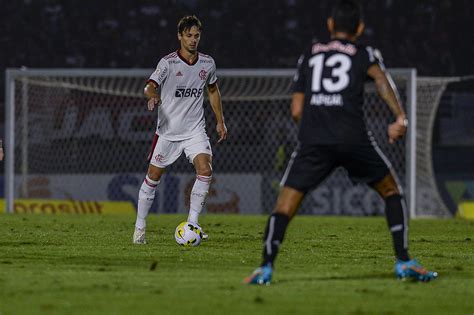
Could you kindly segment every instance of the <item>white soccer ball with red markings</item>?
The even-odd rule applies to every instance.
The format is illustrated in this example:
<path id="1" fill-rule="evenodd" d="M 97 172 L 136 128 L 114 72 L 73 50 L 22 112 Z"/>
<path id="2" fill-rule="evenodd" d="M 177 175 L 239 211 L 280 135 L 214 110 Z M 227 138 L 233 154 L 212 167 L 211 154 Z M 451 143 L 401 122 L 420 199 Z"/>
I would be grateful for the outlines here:
<path id="1" fill-rule="evenodd" d="M 202 237 L 202 232 L 198 226 L 192 223 L 188 222 L 181 222 L 177 227 L 175 231 L 175 239 L 178 244 L 182 246 L 197 246 L 201 243 Z"/>

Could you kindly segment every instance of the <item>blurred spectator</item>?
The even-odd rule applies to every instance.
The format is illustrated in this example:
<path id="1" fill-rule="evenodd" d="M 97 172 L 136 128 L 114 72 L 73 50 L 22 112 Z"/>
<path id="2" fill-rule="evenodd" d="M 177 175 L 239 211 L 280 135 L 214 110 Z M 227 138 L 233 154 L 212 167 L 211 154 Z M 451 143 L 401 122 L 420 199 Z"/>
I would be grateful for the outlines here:
<path id="1" fill-rule="evenodd" d="M 214 55 L 219 68 L 277 68 L 294 67 L 297 58 L 303 49 L 302 45 L 313 37 L 324 39 L 327 35 L 325 20 L 332 2 L 328 0 L 316 2 L 308 0 L 261 0 L 219 1 L 203 0 L 119 1 L 105 0 L 97 1 L 21 0 L 11 1 L 1 0 L 0 65 L 2 70 L 8 67 L 90 67 L 109 68 L 154 67 L 160 56 L 178 47 L 175 26 L 178 19 L 185 14 L 195 14 L 203 21 L 205 36 L 201 44 L 202 52 Z M 419 1 L 399 0 L 361 0 L 365 12 L 366 32 L 361 41 L 372 44 L 381 49 L 388 67 L 417 67 L 419 75 L 431 76 L 438 75 L 444 76 L 470 74 L 474 69 L 471 53 L 473 49 L 473 24 L 470 14 L 474 9 L 474 2 L 467 0 L 429 0 Z"/>

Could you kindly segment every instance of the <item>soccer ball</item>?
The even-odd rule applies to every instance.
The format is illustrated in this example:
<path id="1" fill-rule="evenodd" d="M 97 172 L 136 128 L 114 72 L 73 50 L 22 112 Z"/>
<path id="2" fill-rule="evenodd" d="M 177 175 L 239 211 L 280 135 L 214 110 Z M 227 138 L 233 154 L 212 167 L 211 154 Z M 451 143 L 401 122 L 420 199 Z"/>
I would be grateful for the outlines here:
<path id="1" fill-rule="evenodd" d="M 192 223 L 186 221 L 181 223 L 177 227 L 175 231 L 175 239 L 178 244 L 184 246 L 197 246 L 201 243 L 202 237 L 202 233 L 199 227 Z"/>

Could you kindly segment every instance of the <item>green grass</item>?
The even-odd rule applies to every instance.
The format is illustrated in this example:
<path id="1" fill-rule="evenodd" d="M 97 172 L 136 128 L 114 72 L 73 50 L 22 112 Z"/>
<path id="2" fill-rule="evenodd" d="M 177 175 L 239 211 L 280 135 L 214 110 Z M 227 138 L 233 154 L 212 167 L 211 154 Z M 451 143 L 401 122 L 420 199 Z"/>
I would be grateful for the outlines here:
<path id="1" fill-rule="evenodd" d="M 201 222 L 211 239 L 196 248 L 177 247 L 173 237 L 174 229 L 184 216 L 167 215 L 151 216 L 148 223 L 148 246 L 131 245 L 134 220 L 132 216 L 16 215 L 0 215 L 0 314 L 226 314 L 474 314 L 474 222 L 455 220 L 412 220 L 410 228 L 411 252 L 426 266 L 439 272 L 440 278 L 431 283 L 402 282 L 394 279 L 391 242 L 384 218 L 373 218 L 297 216 L 291 224 L 277 261 L 274 282 L 268 287 L 245 286 L 241 282 L 260 262 L 262 233 L 267 216 L 204 216 Z"/>

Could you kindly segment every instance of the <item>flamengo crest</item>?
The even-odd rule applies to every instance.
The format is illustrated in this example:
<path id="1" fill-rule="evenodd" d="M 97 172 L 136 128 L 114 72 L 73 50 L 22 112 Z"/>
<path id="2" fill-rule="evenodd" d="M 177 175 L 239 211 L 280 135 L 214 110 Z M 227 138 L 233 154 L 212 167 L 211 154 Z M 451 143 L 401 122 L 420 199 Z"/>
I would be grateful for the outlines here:
<path id="1" fill-rule="evenodd" d="M 207 73 L 203 68 L 199 73 L 199 78 L 200 76 L 201 80 L 205 80 L 207 75 Z"/>

